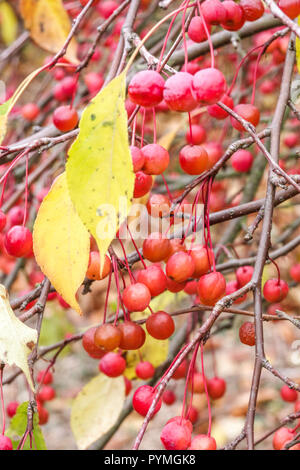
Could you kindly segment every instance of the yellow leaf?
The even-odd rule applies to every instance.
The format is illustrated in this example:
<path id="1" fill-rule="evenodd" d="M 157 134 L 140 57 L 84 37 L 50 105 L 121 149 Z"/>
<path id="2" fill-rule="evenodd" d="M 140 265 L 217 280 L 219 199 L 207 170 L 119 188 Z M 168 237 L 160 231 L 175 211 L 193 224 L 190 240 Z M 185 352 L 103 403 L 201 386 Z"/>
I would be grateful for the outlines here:
<path id="1" fill-rule="evenodd" d="M 84 279 L 88 265 L 90 245 L 89 235 L 76 212 L 69 196 L 67 186 L 65 173 L 62 173 L 55 181 L 51 189 L 40 206 L 34 226 L 33 235 L 33 245 L 35 258 L 40 267 L 43 272 L 49 279 L 57 291 L 70 306 L 78 312 L 81 313 L 80 307 L 75 297 L 76 292 Z"/>
<path id="2" fill-rule="evenodd" d="M 1 35 L 4 43 L 7 45 L 11 44 L 16 39 L 17 35 L 18 27 L 18 22 L 14 10 L 8 2 L 4 1 L 4 2 L 0 3 L 0 15 Z"/>
<path id="3" fill-rule="evenodd" d="M 180 128 L 186 123 L 177 119 L 175 125 L 172 125 L 172 129 L 162 136 L 160 138 L 157 143 L 167 150 L 169 150 Z M 141 197 L 136 199 L 136 203 L 138 204 L 145 205 L 147 202 L 149 198 L 149 193 L 147 193 L 147 194 Z M 133 220 L 137 217 L 138 217 L 138 213 L 130 219 Z M 157 177 L 153 176 L 153 184 L 154 182 L 156 178 Z"/>
<path id="4" fill-rule="evenodd" d="M 296 38 L 296 59 L 298 72 L 300 75 L 300 40 L 297 36 Z M 297 20 L 299 27 L 300 25 L 300 17 L 299 15 Z"/>
<path id="5" fill-rule="evenodd" d="M 125 397 L 125 385 L 123 376 L 115 378 L 109 378 L 102 373 L 91 380 L 79 393 L 72 404 L 71 415 L 71 427 L 76 440 L 77 445 L 80 450 L 85 450 L 90 446 L 111 428 L 117 420 L 122 410 Z"/>
<path id="6" fill-rule="evenodd" d="M 169 150 L 175 138 L 179 131 L 185 124 L 185 120 L 180 120 L 178 118 L 174 124 L 173 122 L 171 127 L 170 125 L 170 129 L 167 133 L 160 137 L 158 143 L 162 146 L 167 150 Z"/>
<path id="7" fill-rule="evenodd" d="M 30 374 L 27 359 L 32 347 L 37 341 L 37 331 L 27 326 L 16 317 L 10 305 L 7 292 L 4 286 L 0 284 L 0 362 L 10 365 L 14 364 L 21 369 L 24 373 L 32 390 L 34 390 L 34 388 Z"/>
<path id="8" fill-rule="evenodd" d="M 25 26 L 30 32 L 31 38 L 42 48 L 54 54 L 60 51 L 64 45 L 71 28 L 71 23 L 68 15 L 65 10 L 61 0 L 21 0 L 20 7 L 22 16 L 25 22 Z M 75 39 L 73 38 L 68 47 L 65 57 L 71 62 L 75 64 L 78 63 L 77 54 L 77 45 Z"/>
<path id="9" fill-rule="evenodd" d="M 124 374 L 127 378 L 131 380 L 137 378 L 135 371 L 137 365 L 141 360 L 151 362 L 155 368 L 162 364 L 167 358 L 168 354 L 169 344 L 169 340 L 158 340 L 149 335 L 147 332 L 145 325 L 141 325 L 146 333 L 146 340 L 143 346 L 137 351 L 135 350 L 127 352 L 126 357 L 127 366 L 125 370 Z M 147 317 L 147 313 L 144 312 L 140 313 L 141 312 L 130 315 L 132 319 L 136 320 Z"/>
<path id="10" fill-rule="evenodd" d="M 155 368 L 160 365 L 167 359 L 169 346 L 169 340 L 160 341 L 155 339 L 148 334 L 144 325 L 142 325 L 146 333 L 146 341 L 140 350 L 143 360 L 151 362 Z M 166 290 L 165 292 L 151 300 L 150 305 L 151 309 L 155 312 L 159 310 L 165 310 L 182 301 L 188 295 L 183 292 L 184 291 L 174 294 Z M 137 351 L 129 351 L 126 355 L 127 366 L 124 374 L 130 379 L 136 379 L 135 368 L 139 361 L 140 363 L 140 356 Z M 147 312 L 139 312 L 131 315 L 132 319 L 137 320 L 147 317 Z"/>
<path id="11" fill-rule="evenodd" d="M 70 149 L 66 169 L 68 186 L 71 198 L 79 216 L 96 241 L 101 255 L 101 265 L 104 266 L 104 256 L 120 225 L 127 217 L 133 194 L 135 176 L 133 172 L 132 161 L 128 143 L 127 116 L 124 103 L 125 97 L 125 74 L 122 73 L 108 84 L 89 104 L 84 110 L 79 124 L 80 132 Z"/>
<path id="12" fill-rule="evenodd" d="M 0 146 L 6 134 L 8 115 L 23 92 L 31 82 L 43 69 L 42 67 L 37 69 L 27 76 L 21 83 L 16 90 L 11 98 L 0 106 Z"/>

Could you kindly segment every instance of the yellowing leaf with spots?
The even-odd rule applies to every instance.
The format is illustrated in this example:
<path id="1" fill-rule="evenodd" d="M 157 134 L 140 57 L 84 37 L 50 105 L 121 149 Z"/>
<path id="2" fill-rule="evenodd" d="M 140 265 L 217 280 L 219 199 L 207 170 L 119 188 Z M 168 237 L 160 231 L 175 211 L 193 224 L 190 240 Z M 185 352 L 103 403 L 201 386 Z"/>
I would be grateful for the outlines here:
<path id="1" fill-rule="evenodd" d="M 18 21 L 15 13 L 13 8 L 8 2 L 4 1 L 5 2 L 0 3 L 0 30 L 2 39 L 5 44 L 9 45 L 16 39 L 18 30 Z"/>
<path id="2" fill-rule="evenodd" d="M 137 378 L 135 371 L 136 366 L 140 361 L 142 356 L 142 361 L 149 361 L 156 368 L 162 364 L 167 359 L 169 347 L 169 340 L 158 340 L 149 335 L 144 324 L 140 326 L 146 331 L 146 340 L 143 346 L 138 350 L 128 351 L 126 355 L 126 360 L 127 366 L 125 370 L 124 374 L 127 378 L 131 380 Z M 144 313 L 140 313 L 131 314 L 131 318 L 135 320 L 141 319 L 147 317 L 147 313 L 143 312 Z"/>
<path id="3" fill-rule="evenodd" d="M 66 181 L 66 174 L 62 173 L 55 181 L 52 187 L 40 206 L 34 226 L 33 235 L 33 245 L 35 258 L 40 267 L 43 272 L 49 279 L 57 291 L 70 306 L 78 312 L 81 313 L 80 307 L 76 299 L 75 295 L 78 289 L 85 277 L 89 259 L 90 239 L 88 232 L 81 221 L 70 199 Z"/>
<path id="4" fill-rule="evenodd" d="M 122 410 L 125 397 L 125 385 L 123 376 L 115 378 L 110 378 L 101 373 L 92 379 L 79 393 L 72 403 L 71 418 L 71 426 L 77 445 L 80 450 L 84 450 L 89 447 L 112 427 L 116 422 Z"/>
<path id="5" fill-rule="evenodd" d="M 66 169 L 69 192 L 76 210 L 84 224 L 96 240 L 102 259 L 101 265 L 104 266 L 104 256 L 109 246 L 121 224 L 127 217 L 133 194 L 135 176 L 133 172 L 132 160 L 128 143 L 127 116 L 124 103 L 125 99 L 125 73 L 122 73 L 103 88 L 84 110 L 79 124 L 80 132 L 70 149 Z"/>
<path id="6" fill-rule="evenodd" d="M 61 0 L 21 0 L 20 7 L 22 16 L 25 22 L 25 26 L 29 31 L 32 39 L 42 48 L 54 54 L 60 51 L 64 45 L 69 33 L 71 29 L 71 22 Z M 77 45 L 75 39 L 73 38 L 68 47 L 65 56 L 72 63 L 78 63 L 77 56 Z"/>
<path id="7" fill-rule="evenodd" d="M 7 292 L 4 286 L 0 284 L 0 363 L 11 365 L 15 365 L 21 369 L 24 373 L 31 388 L 34 389 L 29 369 L 27 360 L 32 348 L 37 341 L 37 331 L 34 329 L 27 326 L 16 317 L 10 305 Z"/>

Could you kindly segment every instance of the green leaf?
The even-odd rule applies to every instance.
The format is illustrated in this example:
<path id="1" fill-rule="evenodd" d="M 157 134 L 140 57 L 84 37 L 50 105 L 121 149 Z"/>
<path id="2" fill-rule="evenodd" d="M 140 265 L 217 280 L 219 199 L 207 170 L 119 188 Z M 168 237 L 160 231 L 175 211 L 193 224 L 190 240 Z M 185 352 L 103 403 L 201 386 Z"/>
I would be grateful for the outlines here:
<path id="1" fill-rule="evenodd" d="M 109 246 L 121 224 L 127 217 L 133 195 L 135 177 L 133 172 L 132 161 L 128 142 L 127 115 L 125 107 L 125 74 L 124 72 L 108 84 L 89 104 L 85 109 L 82 115 L 79 126 L 80 130 L 79 134 L 69 151 L 69 157 L 66 167 L 67 179 L 70 196 L 79 216 L 96 241 L 101 255 L 101 263 L 103 267 L 105 254 Z"/>
<path id="2" fill-rule="evenodd" d="M 5 434 L 12 440 L 14 450 L 17 449 L 20 441 L 26 430 L 27 424 L 27 416 L 28 402 L 24 402 L 19 406 L 15 415 L 11 420 L 10 425 Z M 38 424 L 39 420 L 38 413 L 35 413 L 33 419 L 33 437 L 32 450 L 46 450 L 46 446 L 41 428 Z M 30 450 L 30 440 L 29 436 L 28 436 L 24 445 L 23 450 Z"/>
<path id="3" fill-rule="evenodd" d="M 124 377 L 110 378 L 103 374 L 100 374 L 92 379 L 79 393 L 72 403 L 71 418 L 71 427 L 76 440 L 77 445 L 81 450 L 86 449 L 108 431 L 116 422 L 121 412 L 125 398 L 125 386 Z"/>

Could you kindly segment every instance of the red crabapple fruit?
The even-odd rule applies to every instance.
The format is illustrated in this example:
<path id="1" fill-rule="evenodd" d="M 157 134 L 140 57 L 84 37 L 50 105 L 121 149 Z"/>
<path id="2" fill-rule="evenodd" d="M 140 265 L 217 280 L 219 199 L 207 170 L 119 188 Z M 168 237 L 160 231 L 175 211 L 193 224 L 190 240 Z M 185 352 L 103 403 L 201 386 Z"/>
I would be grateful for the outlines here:
<path id="1" fill-rule="evenodd" d="M 145 417 L 155 397 L 155 392 L 154 388 L 148 385 L 143 385 L 136 390 L 133 396 L 132 403 L 135 410 L 141 415 Z M 161 398 L 156 405 L 154 411 L 155 415 L 161 407 L 162 402 Z"/>

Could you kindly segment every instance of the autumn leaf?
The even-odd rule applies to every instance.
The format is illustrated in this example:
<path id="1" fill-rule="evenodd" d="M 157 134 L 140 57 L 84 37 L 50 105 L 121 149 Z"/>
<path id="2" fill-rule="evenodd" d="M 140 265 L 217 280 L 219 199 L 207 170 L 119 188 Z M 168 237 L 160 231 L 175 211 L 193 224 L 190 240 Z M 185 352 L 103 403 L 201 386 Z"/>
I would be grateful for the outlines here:
<path id="1" fill-rule="evenodd" d="M 11 109 L 11 99 L 1 105 L 0 106 L 0 144 L 1 144 L 5 136 L 7 128 L 7 121 L 8 115 Z"/>
<path id="2" fill-rule="evenodd" d="M 5 1 L 0 3 L 0 24 L 1 35 L 3 42 L 7 45 L 9 45 L 16 40 L 18 29 L 18 21 L 14 10 L 8 2 Z"/>
<path id="3" fill-rule="evenodd" d="M 18 406 L 16 413 L 11 420 L 9 427 L 5 433 L 12 441 L 13 449 L 17 449 L 21 439 L 26 431 L 28 418 L 27 413 L 28 406 L 28 402 L 25 402 Z M 33 420 L 33 444 L 32 448 L 35 450 L 46 450 L 46 446 L 43 435 L 42 431 L 39 425 L 39 418 L 38 413 L 34 413 Z M 22 450 L 30 450 L 30 439 L 28 435 Z"/>
<path id="4" fill-rule="evenodd" d="M 137 352 L 136 350 L 128 351 L 126 354 L 126 361 L 127 365 L 124 374 L 128 379 L 132 380 L 137 378 L 135 370 L 137 365 L 141 360 L 141 356 L 143 359 L 143 361 L 149 361 L 156 368 L 162 364 L 167 359 L 169 347 L 169 340 L 158 340 L 149 335 L 146 329 L 145 325 L 141 325 L 145 331 L 146 335 L 146 339 L 144 344 Z M 147 317 L 148 314 L 144 312 L 139 312 L 131 315 L 132 319 L 136 321 L 137 320 Z"/>
<path id="5" fill-rule="evenodd" d="M 66 169 L 68 186 L 71 198 L 79 216 L 96 241 L 101 255 L 101 265 L 104 266 L 104 256 L 109 246 L 121 224 L 127 217 L 133 194 L 135 176 L 133 172 L 132 160 L 128 143 L 127 116 L 124 103 L 125 97 L 125 74 L 122 73 L 107 85 L 89 104 L 84 110 L 79 124 L 80 132 L 70 149 Z"/>
<path id="6" fill-rule="evenodd" d="M 150 303 L 151 310 L 155 312 L 161 310 L 165 310 L 172 309 L 175 307 L 185 299 L 188 298 L 187 294 L 183 291 L 178 292 L 174 296 L 174 294 L 167 290 L 161 294 L 160 295 L 153 298 Z"/>
<path id="7" fill-rule="evenodd" d="M 270 265 L 265 265 L 263 269 L 262 278 L 262 285 L 264 285 L 267 280 L 270 279 L 271 275 L 271 272 Z"/>
<path id="8" fill-rule="evenodd" d="M 88 265 L 90 245 L 90 238 L 87 231 L 76 212 L 70 199 L 66 181 L 66 176 L 64 172 L 55 181 L 52 187 L 40 206 L 34 226 L 33 235 L 33 245 L 35 258 L 40 267 L 43 272 L 49 279 L 57 291 L 72 308 L 81 313 L 80 307 L 75 297 L 76 292 L 84 279 Z"/>
<path id="9" fill-rule="evenodd" d="M 298 72 L 300 75 L 300 40 L 297 35 L 296 38 L 296 60 Z M 297 21 L 297 22 L 300 27 L 300 16 L 298 16 Z"/>
<path id="10" fill-rule="evenodd" d="M 158 143 L 167 150 L 169 150 L 175 138 L 180 130 L 181 129 L 186 125 L 186 119 L 179 119 L 176 115 L 176 120 L 172 121 L 166 130 L 166 132 L 159 138 Z"/>
<path id="11" fill-rule="evenodd" d="M 62 0 L 21 0 L 20 7 L 22 16 L 25 22 L 25 26 L 29 31 L 32 39 L 42 48 L 54 54 L 60 51 L 64 45 L 70 31 L 71 25 L 69 17 L 64 8 Z M 68 47 L 65 57 L 67 59 L 74 64 L 78 63 L 77 56 L 77 47 L 75 39 L 73 38 Z"/>
<path id="12" fill-rule="evenodd" d="M 125 397 L 125 385 L 123 376 L 115 378 L 110 378 L 101 373 L 92 379 L 79 393 L 72 403 L 71 416 L 71 427 L 78 447 L 82 450 L 86 449 L 90 446 L 110 429 L 116 422 L 122 410 Z"/>
<path id="13" fill-rule="evenodd" d="M 16 317 L 10 305 L 7 292 L 4 286 L 0 284 L 0 362 L 10 365 L 15 365 L 23 371 L 31 388 L 34 390 L 34 388 L 30 374 L 27 360 L 32 347 L 37 341 L 37 331 L 27 326 Z"/>

